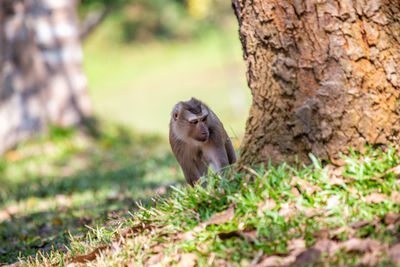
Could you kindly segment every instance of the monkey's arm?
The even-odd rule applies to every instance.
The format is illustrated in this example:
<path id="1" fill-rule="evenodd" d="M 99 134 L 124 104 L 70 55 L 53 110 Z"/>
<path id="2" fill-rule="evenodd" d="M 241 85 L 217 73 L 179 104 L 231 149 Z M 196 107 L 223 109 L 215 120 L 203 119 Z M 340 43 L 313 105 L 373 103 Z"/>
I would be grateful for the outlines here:
<path id="1" fill-rule="evenodd" d="M 181 165 L 182 170 L 184 174 L 186 180 L 188 184 L 194 187 L 194 183 L 200 178 L 200 175 L 196 166 L 187 164 L 188 165 Z"/>
<path id="2" fill-rule="evenodd" d="M 225 147 L 229 163 L 230 164 L 232 164 L 236 162 L 236 156 L 235 151 L 232 144 L 231 139 L 230 141 L 229 137 L 228 137 L 225 143 Z"/>

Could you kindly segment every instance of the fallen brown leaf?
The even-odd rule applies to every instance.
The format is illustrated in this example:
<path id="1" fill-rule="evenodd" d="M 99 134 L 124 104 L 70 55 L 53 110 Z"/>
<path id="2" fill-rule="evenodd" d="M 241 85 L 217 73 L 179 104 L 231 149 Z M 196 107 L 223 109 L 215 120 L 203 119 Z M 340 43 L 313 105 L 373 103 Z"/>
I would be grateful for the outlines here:
<path id="1" fill-rule="evenodd" d="M 282 266 L 282 261 L 280 257 L 276 256 L 264 256 L 259 263 L 250 266 L 259 267 L 271 267 Z"/>
<path id="2" fill-rule="evenodd" d="M 251 231 L 246 231 L 242 233 L 243 236 L 250 241 L 251 240 L 256 239 L 258 237 L 257 230 L 253 230 Z"/>
<path id="3" fill-rule="evenodd" d="M 317 240 L 313 246 L 313 248 L 315 248 L 319 250 L 324 253 L 325 253 L 329 256 L 333 256 L 340 247 L 339 247 L 338 243 L 329 239 L 320 239 L 322 240 Z"/>
<path id="4" fill-rule="evenodd" d="M 398 191 L 392 191 L 391 194 L 391 198 L 392 202 L 396 204 L 400 204 L 400 192 Z"/>
<path id="5" fill-rule="evenodd" d="M 365 198 L 365 202 L 369 204 L 374 203 L 379 203 L 386 199 L 387 197 L 387 195 L 386 194 L 378 193 L 372 193 L 368 195 Z"/>
<path id="6" fill-rule="evenodd" d="M 233 220 L 234 216 L 234 207 L 232 206 L 225 210 L 219 213 L 214 214 L 208 221 L 201 223 L 201 224 L 205 226 L 214 224 L 216 225 L 220 225 L 232 220 Z"/>
<path id="7" fill-rule="evenodd" d="M 326 202 L 326 208 L 328 209 L 332 209 L 337 207 L 340 203 L 340 196 L 336 195 L 333 195 L 329 197 Z"/>
<path id="8" fill-rule="evenodd" d="M 297 197 L 301 195 L 300 191 L 295 187 L 292 187 L 291 190 L 290 190 L 293 195 Z"/>
<path id="9" fill-rule="evenodd" d="M 294 216 L 296 214 L 296 210 L 295 205 L 294 203 L 284 203 L 280 205 L 282 206 L 281 207 L 278 212 L 279 216 L 287 217 L 286 218 L 286 220 L 289 220 L 289 217 Z"/>
<path id="10" fill-rule="evenodd" d="M 71 263 L 83 263 L 95 260 L 97 256 L 99 253 L 107 248 L 108 247 L 104 245 L 102 246 L 97 248 L 91 252 L 87 254 L 83 255 L 78 255 L 71 259 L 70 260 Z"/>
<path id="11" fill-rule="evenodd" d="M 163 253 L 158 253 L 154 255 L 153 255 L 145 261 L 146 266 L 151 266 L 157 264 L 161 262 L 164 256 Z"/>
<path id="12" fill-rule="evenodd" d="M 396 166 L 392 168 L 385 172 L 385 174 L 391 173 L 392 172 L 396 175 L 400 175 L 400 165 Z"/>
<path id="13" fill-rule="evenodd" d="M 397 243 L 389 249 L 388 256 L 391 261 L 396 264 L 400 264 L 400 243 Z"/>
<path id="14" fill-rule="evenodd" d="M 195 266 L 198 258 L 196 254 L 192 253 L 181 254 L 180 260 L 177 265 L 179 267 L 191 267 Z"/>
<path id="15" fill-rule="evenodd" d="M 381 256 L 379 252 L 378 251 L 376 252 L 369 252 L 365 253 L 363 257 L 360 258 L 357 262 L 357 266 L 377 266 L 379 263 L 381 259 Z"/>
<path id="16" fill-rule="evenodd" d="M 123 230 L 119 233 L 119 236 L 125 238 L 131 236 L 136 233 L 140 233 L 144 231 L 146 229 L 152 229 L 154 225 L 141 223 L 140 224 L 133 226 L 127 228 Z"/>
<path id="17" fill-rule="evenodd" d="M 196 237 L 196 235 L 194 231 L 188 231 L 186 232 L 180 233 L 178 236 L 178 238 L 184 241 L 194 240 Z"/>
<path id="18" fill-rule="evenodd" d="M 355 230 L 350 227 L 346 226 L 341 226 L 343 227 L 338 228 L 335 230 L 331 231 L 330 236 L 331 234 L 331 238 L 335 238 L 340 239 L 341 236 L 344 235 L 347 237 L 351 237 L 354 236 Z"/>
<path id="19" fill-rule="evenodd" d="M 267 198 L 269 199 L 265 199 L 263 202 L 255 204 L 258 206 L 257 212 L 257 216 L 261 217 L 262 216 L 264 215 L 264 211 L 268 209 L 269 210 L 273 210 L 276 206 L 276 202 L 271 198 Z"/>
<path id="20" fill-rule="evenodd" d="M 308 194 L 313 194 L 314 192 L 318 192 L 323 190 L 318 186 L 313 185 L 309 182 L 296 176 L 294 176 L 291 181 L 291 185 L 295 186 L 298 185 L 302 191 L 307 193 Z"/>
<path id="21" fill-rule="evenodd" d="M 363 252 L 379 250 L 382 246 L 380 242 L 374 239 L 367 238 L 367 239 L 352 238 L 340 244 L 340 248 L 345 248 L 346 252 Z"/>
<path id="22" fill-rule="evenodd" d="M 313 236 L 317 239 L 328 239 L 330 235 L 330 229 L 328 228 L 322 228 L 317 230 L 316 229 L 313 233 Z"/>
<path id="23" fill-rule="evenodd" d="M 384 219 L 385 224 L 390 225 L 390 224 L 394 224 L 400 221 L 400 213 L 390 212 L 389 212 L 385 214 Z"/>
<path id="24" fill-rule="evenodd" d="M 290 253 L 290 255 L 292 255 L 296 257 L 298 255 L 302 252 L 303 252 L 306 247 L 306 243 L 304 239 L 290 239 L 287 244 L 287 248 Z"/>
<path id="25" fill-rule="evenodd" d="M 331 185 L 344 185 L 345 183 L 345 181 L 341 178 L 335 177 L 337 176 L 332 176 L 331 178 L 330 176 L 329 185 L 333 186 Z"/>
<path id="26" fill-rule="evenodd" d="M 319 259 L 321 255 L 321 251 L 317 249 L 313 248 L 310 248 L 302 252 L 297 256 L 295 261 L 293 264 L 293 266 L 298 266 L 315 263 Z"/>
<path id="27" fill-rule="evenodd" d="M 355 222 L 350 225 L 352 227 L 350 228 L 357 229 L 358 229 L 366 226 L 371 224 L 374 221 L 370 220 L 365 220 L 361 221 Z"/>
<path id="28" fill-rule="evenodd" d="M 311 218 L 318 215 L 323 214 L 323 210 L 322 210 L 318 208 L 314 208 L 308 207 L 303 210 L 304 214 L 307 218 Z"/>

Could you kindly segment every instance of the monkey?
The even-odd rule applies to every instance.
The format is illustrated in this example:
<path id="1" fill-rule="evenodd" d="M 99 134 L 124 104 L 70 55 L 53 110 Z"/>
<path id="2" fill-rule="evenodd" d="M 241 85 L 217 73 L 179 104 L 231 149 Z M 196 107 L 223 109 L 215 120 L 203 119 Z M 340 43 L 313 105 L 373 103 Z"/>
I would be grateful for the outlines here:
<path id="1" fill-rule="evenodd" d="M 169 128 L 169 142 L 174 155 L 180 165 L 188 184 L 193 187 L 200 178 L 208 173 L 208 168 L 217 173 L 219 173 L 228 166 L 236 162 L 236 155 L 232 143 L 221 122 L 214 112 L 205 104 L 192 96 L 191 100 L 178 102 L 174 107 L 172 111 Z"/>

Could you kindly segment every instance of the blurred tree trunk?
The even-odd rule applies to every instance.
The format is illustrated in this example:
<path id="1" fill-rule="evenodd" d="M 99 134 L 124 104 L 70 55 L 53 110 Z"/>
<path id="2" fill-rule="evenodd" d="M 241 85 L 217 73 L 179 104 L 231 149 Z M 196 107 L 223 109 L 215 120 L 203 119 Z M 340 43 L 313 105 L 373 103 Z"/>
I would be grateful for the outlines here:
<path id="1" fill-rule="evenodd" d="M 247 65 L 247 79 L 253 95 L 253 101 L 246 127 L 246 133 L 241 150 L 240 164 L 248 164 L 266 162 L 270 159 L 274 163 L 287 160 L 292 161 L 297 154 L 300 160 L 307 162 L 309 151 L 322 158 L 337 159 L 339 152 L 346 152 L 349 146 L 361 150 L 364 144 L 376 145 L 378 144 L 399 143 L 400 120 L 400 0 L 353 0 L 325 1 L 309 0 L 291 0 L 283 1 L 261 0 L 248 1 L 242 0 L 231 0 L 240 26 L 240 36 Z"/>
<path id="2" fill-rule="evenodd" d="M 76 1 L 70 0 L 1 0 L 0 5 L 0 153 L 13 146 L 18 142 L 29 137 L 35 132 L 45 129 L 48 122 L 61 126 L 70 126 L 78 124 L 90 113 L 90 104 L 86 89 L 86 80 L 81 67 L 82 57 L 76 15 Z"/>

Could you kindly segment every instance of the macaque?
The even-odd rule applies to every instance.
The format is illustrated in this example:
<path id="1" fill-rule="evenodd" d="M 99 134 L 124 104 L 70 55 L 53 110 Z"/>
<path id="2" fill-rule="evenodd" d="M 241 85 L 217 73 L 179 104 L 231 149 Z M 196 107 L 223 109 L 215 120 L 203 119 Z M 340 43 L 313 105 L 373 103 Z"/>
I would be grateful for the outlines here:
<path id="1" fill-rule="evenodd" d="M 189 101 L 184 101 L 177 103 L 173 109 L 170 124 L 169 140 L 173 152 L 184 173 L 185 178 L 189 185 L 194 186 L 195 182 L 208 173 L 208 168 L 217 173 L 221 172 L 225 168 L 236 161 L 235 151 L 231 141 L 224 128 L 222 123 L 211 109 L 203 103 L 192 97 Z"/>

